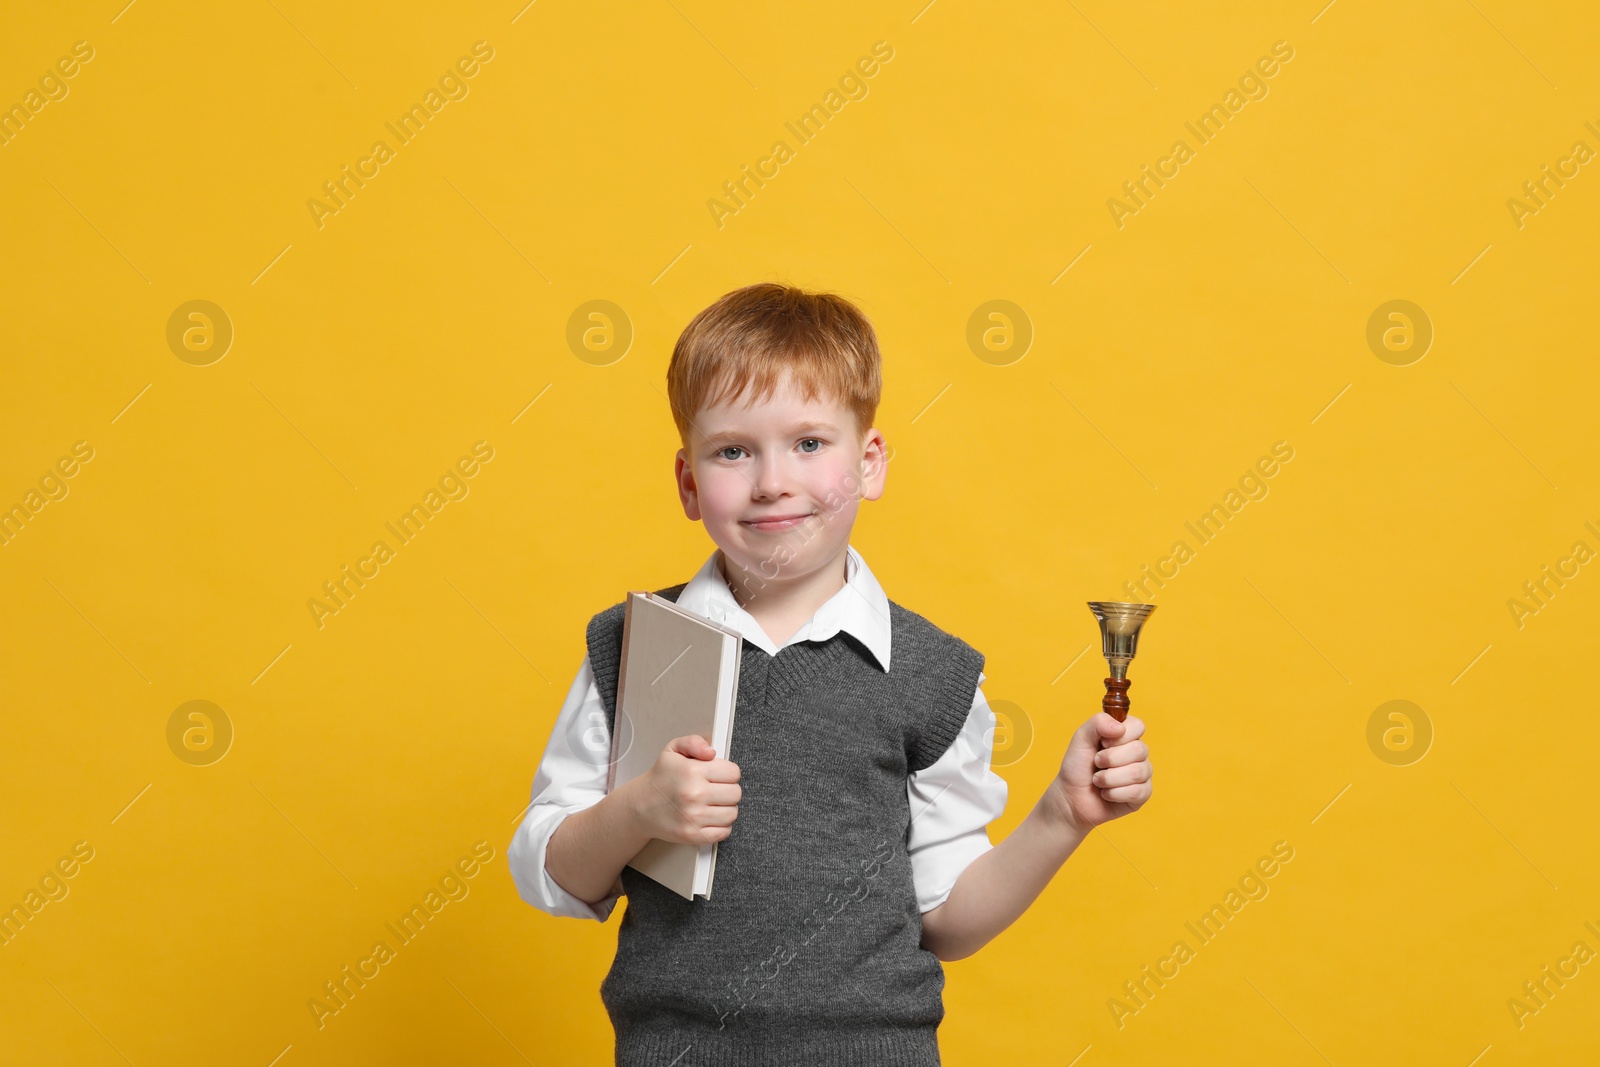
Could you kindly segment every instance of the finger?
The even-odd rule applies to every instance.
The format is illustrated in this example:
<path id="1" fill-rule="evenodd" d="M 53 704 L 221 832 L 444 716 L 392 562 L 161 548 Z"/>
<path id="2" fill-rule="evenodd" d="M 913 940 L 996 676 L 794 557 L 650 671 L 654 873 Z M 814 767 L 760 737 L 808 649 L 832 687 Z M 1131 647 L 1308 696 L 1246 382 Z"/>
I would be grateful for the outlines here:
<path id="1" fill-rule="evenodd" d="M 1149 782 L 1153 776 L 1153 768 L 1147 760 L 1126 766 L 1098 771 L 1094 774 L 1092 780 L 1097 787 L 1110 788 Z"/>
<path id="2" fill-rule="evenodd" d="M 1148 746 L 1141 740 L 1137 739 L 1131 742 L 1102 750 L 1096 753 L 1094 761 L 1095 766 L 1101 768 L 1117 767 L 1148 759 L 1149 753 Z"/>
<path id="3" fill-rule="evenodd" d="M 1109 748 L 1126 744 L 1142 736 L 1145 730 L 1145 725 L 1144 721 L 1130 714 L 1123 723 L 1125 730 L 1120 736 L 1113 740 L 1105 740 L 1103 747 Z"/>
<path id="4" fill-rule="evenodd" d="M 741 771 L 739 766 L 731 761 L 720 758 L 711 761 L 706 768 L 708 781 L 720 783 L 734 783 L 739 781 L 741 777 Z"/>
<path id="5" fill-rule="evenodd" d="M 722 827 L 731 826 L 737 818 L 738 810 L 736 805 L 710 807 L 700 821 L 704 827 Z"/>
<path id="6" fill-rule="evenodd" d="M 735 784 L 710 784 L 707 789 L 704 802 L 712 806 L 724 806 L 737 805 L 742 798 L 742 788 Z"/>
<path id="7" fill-rule="evenodd" d="M 676 738 L 669 742 L 668 748 L 691 759 L 708 760 L 715 758 L 715 753 L 708 741 L 700 735 L 688 735 Z"/>
<path id="8" fill-rule="evenodd" d="M 1102 798 L 1109 803 L 1127 803 L 1136 807 L 1141 805 L 1151 797 L 1153 788 L 1149 782 L 1100 790 Z"/>
<path id="9" fill-rule="evenodd" d="M 1096 713 L 1079 728 L 1079 734 L 1095 748 L 1108 746 L 1114 743 L 1116 739 L 1122 737 L 1126 729 L 1125 724 L 1118 721 L 1107 712 L 1103 711 Z"/>

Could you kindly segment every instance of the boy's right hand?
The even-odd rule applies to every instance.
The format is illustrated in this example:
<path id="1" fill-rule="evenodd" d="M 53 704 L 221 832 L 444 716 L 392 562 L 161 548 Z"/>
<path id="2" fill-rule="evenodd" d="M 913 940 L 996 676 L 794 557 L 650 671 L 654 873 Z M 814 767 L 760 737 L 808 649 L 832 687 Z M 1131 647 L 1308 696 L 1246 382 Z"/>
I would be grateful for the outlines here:
<path id="1" fill-rule="evenodd" d="M 675 843 L 707 844 L 727 839 L 738 813 L 740 767 L 727 759 L 717 758 L 711 744 L 698 734 L 674 738 L 661 752 L 651 769 L 631 782 L 634 814 L 646 835 Z"/>

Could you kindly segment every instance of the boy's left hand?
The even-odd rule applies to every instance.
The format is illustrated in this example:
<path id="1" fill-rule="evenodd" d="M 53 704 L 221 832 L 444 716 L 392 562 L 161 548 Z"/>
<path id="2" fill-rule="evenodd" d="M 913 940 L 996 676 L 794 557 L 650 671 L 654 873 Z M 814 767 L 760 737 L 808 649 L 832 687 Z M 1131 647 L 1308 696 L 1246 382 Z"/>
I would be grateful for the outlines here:
<path id="1" fill-rule="evenodd" d="M 1056 814 L 1081 833 L 1138 809 L 1152 796 L 1153 788 L 1148 745 L 1140 739 L 1145 727 L 1144 722 L 1131 714 L 1121 723 L 1102 710 L 1081 725 L 1071 739 L 1060 768 L 1047 793 Z"/>

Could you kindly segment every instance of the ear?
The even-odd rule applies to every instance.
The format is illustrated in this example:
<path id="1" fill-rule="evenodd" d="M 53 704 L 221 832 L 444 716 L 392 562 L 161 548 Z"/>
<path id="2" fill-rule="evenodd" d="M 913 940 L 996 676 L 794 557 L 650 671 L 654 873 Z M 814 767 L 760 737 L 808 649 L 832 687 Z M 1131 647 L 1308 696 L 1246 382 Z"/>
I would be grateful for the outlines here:
<path id="1" fill-rule="evenodd" d="M 700 521 L 701 517 L 698 501 L 698 491 L 695 482 L 692 468 L 688 462 L 685 448 L 680 448 L 676 454 L 674 472 L 678 493 L 687 518 L 693 521 Z"/>
<path id="2" fill-rule="evenodd" d="M 865 500 L 877 500 L 883 495 L 885 488 L 887 464 L 891 454 L 881 431 L 876 427 L 871 427 L 863 438 L 863 454 L 861 462 L 862 490 L 861 497 Z"/>

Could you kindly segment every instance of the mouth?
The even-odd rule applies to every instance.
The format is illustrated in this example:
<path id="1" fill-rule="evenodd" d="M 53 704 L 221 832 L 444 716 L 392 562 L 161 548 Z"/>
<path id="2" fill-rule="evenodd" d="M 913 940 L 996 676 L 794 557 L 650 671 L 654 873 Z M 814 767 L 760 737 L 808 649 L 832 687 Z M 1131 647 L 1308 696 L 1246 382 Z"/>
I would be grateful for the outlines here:
<path id="1" fill-rule="evenodd" d="M 766 532 L 779 532 L 795 528 L 815 513 L 803 513 L 798 515 L 778 516 L 757 520 L 744 520 L 740 523 L 750 529 Z"/>

